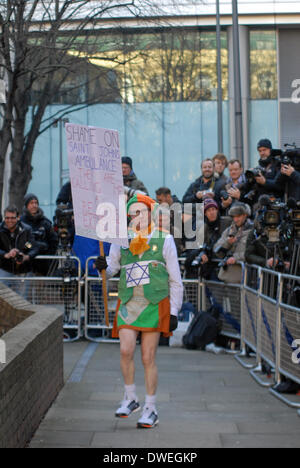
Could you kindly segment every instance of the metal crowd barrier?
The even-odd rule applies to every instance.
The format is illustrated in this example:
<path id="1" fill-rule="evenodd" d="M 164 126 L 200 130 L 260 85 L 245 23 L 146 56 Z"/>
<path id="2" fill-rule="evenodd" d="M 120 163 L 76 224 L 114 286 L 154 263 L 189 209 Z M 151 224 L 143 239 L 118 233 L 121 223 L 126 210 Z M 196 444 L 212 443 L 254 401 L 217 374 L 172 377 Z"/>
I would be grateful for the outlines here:
<path id="1" fill-rule="evenodd" d="M 230 338 L 240 339 L 241 335 L 241 300 L 243 287 L 242 280 L 240 284 L 234 284 L 215 281 L 202 280 L 203 288 L 203 292 L 204 302 L 203 306 L 204 310 L 208 310 L 212 306 L 217 307 L 219 311 L 222 322 L 222 327 L 221 334 Z M 241 269 L 241 277 L 244 278 L 244 265 L 240 263 Z"/>
<path id="2" fill-rule="evenodd" d="M 37 256 L 34 260 L 40 262 L 41 266 L 47 261 L 48 265 L 52 261 L 53 271 L 56 276 L 37 276 L 33 273 L 17 276 L 6 276 L 0 277 L 0 281 L 22 296 L 30 302 L 34 304 L 41 304 L 47 306 L 51 305 L 63 311 L 63 335 L 64 341 L 73 341 L 78 340 L 81 336 L 81 268 L 79 259 L 74 256 L 67 257 L 63 256 Z M 65 270 L 66 275 L 63 275 L 64 267 L 66 261 L 70 262 Z M 56 275 L 59 268 L 60 276 Z M 72 271 L 68 269 L 72 266 Z"/>
<path id="3" fill-rule="evenodd" d="M 107 287 L 108 309 L 109 324 L 107 327 L 105 316 L 104 303 L 102 291 L 102 279 L 100 275 L 94 276 L 85 274 L 85 298 L 84 302 L 85 306 L 84 335 L 88 340 L 100 342 L 102 341 L 109 342 L 117 340 L 111 337 L 111 333 L 117 305 L 118 289 L 118 284 L 119 278 L 115 278 L 107 279 Z M 189 302 L 193 305 L 196 311 L 200 309 L 202 298 L 201 296 L 202 290 L 198 279 L 183 279 L 184 291 L 184 301 Z M 85 271 L 88 272 L 88 266 L 89 262 L 98 258 L 93 256 L 87 259 Z"/>
<path id="4" fill-rule="evenodd" d="M 246 265 L 245 272 L 242 305 L 241 330 L 241 354 L 235 358 L 245 367 L 251 368 L 250 373 L 259 384 L 268 388 L 272 394 L 290 406 L 296 408 L 300 408 L 300 401 L 299 396 L 292 396 L 277 392 L 273 384 L 279 384 L 284 376 L 300 384 L 300 359 L 297 351 L 300 347 L 297 343 L 300 342 L 300 310 L 296 303 L 295 292 L 300 284 L 300 277 L 286 275 L 256 266 Z M 245 363 L 246 351 L 246 346 L 256 353 L 256 367 Z M 267 363 L 274 372 L 274 379 L 267 381 L 262 374 L 263 361 Z"/>

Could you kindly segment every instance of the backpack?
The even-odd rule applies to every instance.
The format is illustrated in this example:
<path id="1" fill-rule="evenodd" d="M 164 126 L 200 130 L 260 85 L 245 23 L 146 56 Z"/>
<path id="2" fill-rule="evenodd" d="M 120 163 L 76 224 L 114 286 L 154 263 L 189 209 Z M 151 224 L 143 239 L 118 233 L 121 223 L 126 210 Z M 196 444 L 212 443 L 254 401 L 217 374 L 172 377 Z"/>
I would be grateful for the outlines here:
<path id="1" fill-rule="evenodd" d="M 199 349 L 203 350 L 208 343 L 214 342 L 217 337 L 218 331 L 217 320 L 208 312 L 199 311 L 201 312 L 196 312 L 188 328 L 187 333 L 183 336 L 182 341 L 183 344 L 186 349 Z"/>

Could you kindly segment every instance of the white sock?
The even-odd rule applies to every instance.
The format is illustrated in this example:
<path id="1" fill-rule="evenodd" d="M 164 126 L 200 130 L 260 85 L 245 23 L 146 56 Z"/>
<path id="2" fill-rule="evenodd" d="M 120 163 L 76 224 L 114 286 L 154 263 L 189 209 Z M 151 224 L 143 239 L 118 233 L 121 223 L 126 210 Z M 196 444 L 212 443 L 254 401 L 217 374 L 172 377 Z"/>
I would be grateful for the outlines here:
<path id="1" fill-rule="evenodd" d="M 138 399 L 136 393 L 136 385 L 134 384 L 130 384 L 132 385 L 124 385 L 125 389 L 125 392 L 127 397 L 130 401 L 133 400 L 138 401 Z"/>
<path id="2" fill-rule="evenodd" d="M 156 395 L 147 395 L 146 393 L 145 402 L 145 406 L 152 409 L 156 409 Z"/>

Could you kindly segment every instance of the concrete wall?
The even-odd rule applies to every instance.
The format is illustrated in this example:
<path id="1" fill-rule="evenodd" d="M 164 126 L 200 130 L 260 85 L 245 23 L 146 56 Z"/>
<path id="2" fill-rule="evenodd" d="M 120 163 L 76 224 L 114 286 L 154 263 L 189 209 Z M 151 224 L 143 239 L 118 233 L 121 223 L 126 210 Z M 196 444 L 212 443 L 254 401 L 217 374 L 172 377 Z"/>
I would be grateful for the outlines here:
<path id="1" fill-rule="evenodd" d="M 6 351 L 6 364 L 0 364 L 0 448 L 23 448 L 31 438 L 41 420 L 56 397 L 63 385 L 63 353 L 62 316 L 61 312 L 53 308 L 32 305 L 0 283 L 0 329 L 3 322 L 3 328 L 7 329 L 13 326 L 10 330 L 1 337 L 5 345 Z"/>

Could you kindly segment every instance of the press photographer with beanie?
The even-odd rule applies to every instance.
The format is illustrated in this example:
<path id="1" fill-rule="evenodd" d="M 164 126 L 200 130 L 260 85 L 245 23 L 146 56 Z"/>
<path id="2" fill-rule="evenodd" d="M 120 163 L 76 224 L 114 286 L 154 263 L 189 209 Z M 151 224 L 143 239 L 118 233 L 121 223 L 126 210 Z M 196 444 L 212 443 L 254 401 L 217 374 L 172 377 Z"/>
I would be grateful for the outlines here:
<path id="1" fill-rule="evenodd" d="M 122 157 L 122 166 L 123 180 L 124 186 L 130 187 L 132 189 L 141 191 L 148 195 L 148 191 L 142 181 L 138 179 L 133 170 L 133 165 L 132 160 L 129 156 L 126 156 Z"/>

